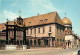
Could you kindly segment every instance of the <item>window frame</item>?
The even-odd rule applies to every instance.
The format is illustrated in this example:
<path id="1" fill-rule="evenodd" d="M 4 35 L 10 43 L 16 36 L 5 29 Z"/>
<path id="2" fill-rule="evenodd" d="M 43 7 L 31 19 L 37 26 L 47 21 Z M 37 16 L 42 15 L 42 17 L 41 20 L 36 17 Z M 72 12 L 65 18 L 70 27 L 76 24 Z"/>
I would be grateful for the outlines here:
<path id="1" fill-rule="evenodd" d="M 40 33 L 40 28 L 38 28 L 38 33 Z"/>
<path id="2" fill-rule="evenodd" d="M 49 32 L 51 32 L 51 26 L 49 26 Z"/>

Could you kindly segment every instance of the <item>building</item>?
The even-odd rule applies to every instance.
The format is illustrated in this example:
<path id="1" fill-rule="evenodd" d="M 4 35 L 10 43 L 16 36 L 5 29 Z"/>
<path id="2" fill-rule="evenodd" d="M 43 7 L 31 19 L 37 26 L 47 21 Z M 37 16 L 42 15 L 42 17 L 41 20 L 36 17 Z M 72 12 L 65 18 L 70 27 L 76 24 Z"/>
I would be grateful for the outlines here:
<path id="1" fill-rule="evenodd" d="M 24 19 L 25 25 L 25 26 L 29 27 L 26 31 L 27 34 L 26 35 L 28 38 L 30 42 L 31 43 L 33 43 L 29 45 L 33 46 L 35 45 L 39 46 L 37 45 L 44 46 L 56 46 L 54 45 L 58 46 L 62 46 L 61 45 L 64 41 L 65 39 L 64 34 L 64 30 L 65 26 L 64 28 L 62 21 L 57 13 L 58 12 L 51 12 L 51 13 L 40 15 L 28 18 L 26 18 Z M 36 38 L 36 39 L 35 40 L 35 38 Z M 37 42 L 39 43 L 36 43 Z"/>
<path id="2" fill-rule="evenodd" d="M 64 31 L 65 35 L 65 42 L 68 48 L 70 47 L 79 46 L 79 37 L 73 33 L 72 28 L 72 22 L 66 17 L 65 16 L 62 20 L 65 27 L 65 33 Z"/>
<path id="3" fill-rule="evenodd" d="M 46 46 L 52 46 L 50 47 L 54 46 L 58 46 L 56 47 L 63 45 L 61 44 L 65 43 L 65 35 L 68 36 L 66 34 L 72 35 L 72 23 L 65 17 L 62 21 L 60 18 L 57 12 L 50 12 L 52 13 L 42 14 L 44 15 L 39 15 L 27 18 L 21 18 L 21 16 L 18 17 L 17 20 L 12 21 L 8 21 L 7 19 L 7 23 L 5 23 L 0 24 L 0 26 L 1 34 L 3 32 L 7 34 L 4 36 L 0 35 L 0 38 L 4 37 L 4 39 L 6 39 L 8 44 L 15 44 L 20 45 L 25 43 L 23 42 L 28 43 L 26 44 L 34 47 L 37 46 L 35 47 L 41 46 L 45 47 Z M 6 24 L 6 26 L 4 25 Z M 11 30 L 8 30 L 9 29 Z M 6 36 L 8 37 L 5 37 Z"/>

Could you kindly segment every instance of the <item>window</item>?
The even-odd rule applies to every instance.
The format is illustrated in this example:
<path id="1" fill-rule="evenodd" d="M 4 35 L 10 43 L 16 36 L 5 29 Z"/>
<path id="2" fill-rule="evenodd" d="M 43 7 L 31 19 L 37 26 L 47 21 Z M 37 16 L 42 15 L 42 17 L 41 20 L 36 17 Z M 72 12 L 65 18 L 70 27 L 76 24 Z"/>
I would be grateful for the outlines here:
<path id="1" fill-rule="evenodd" d="M 44 20 L 40 20 L 40 23 L 44 22 L 42 21 Z"/>
<path id="2" fill-rule="evenodd" d="M 60 43 L 62 41 L 60 38 Z"/>
<path id="3" fill-rule="evenodd" d="M 69 27 L 66 28 L 69 30 Z"/>
<path id="4" fill-rule="evenodd" d="M 31 30 L 31 35 L 32 33 L 32 28 Z"/>
<path id="5" fill-rule="evenodd" d="M 49 28 L 49 32 L 51 32 L 51 25 Z"/>
<path id="6" fill-rule="evenodd" d="M 27 31 L 27 36 L 28 34 L 28 29 Z"/>
<path id="7" fill-rule="evenodd" d="M 44 20 L 39 20 L 42 22 Z"/>
<path id="8" fill-rule="evenodd" d="M 43 26 L 43 34 L 45 32 L 45 28 Z"/>
<path id="9" fill-rule="evenodd" d="M 41 45 L 41 42 L 39 38 L 38 41 L 38 45 Z"/>
<path id="10" fill-rule="evenodd" d="M 56 40 L 59 41 L 59 39 Z"/>
<path id="11" fill-rule="evenodd" d="M 58 26 L 57 28 L 57 34 L 58 32 Z"/>
<path id="12" fill-rule="evenodd" d="M 32 40 L 30 40 L 30 45 L 32 45 Z"/>
<path id="13" fill-rule="evenodd" d="M 49 37 L 51 37 L 51 33 L 49 33 Z"/>
<path id="14" fill-rule="evenodd" d="M 61 33 L 61 29 L 60 27 L 60 31 Z"/>
<path id="15" fill-rule="evenodd" d="M 46 22 L 48 19 L 43 20 Z"/>
<path id="16" fill-rule="evenodd" d="M 40 33 L 40 28 L 38 28 L 38 33 Z"/>
<path id="17" fill-rule="evenodd" d="M 34 34 L 36 34 L 36 27 L 34 30 Z"/>
<path id="18" fill-rule="evenodd" d="M 72 30 L 72 28 L 69 29 Z"/>
<path id="19" fill-rule="evenodd" d="M 34 45 L 36 45 L 36 40 L 34 40 Z"/>
<path id="20" fill-rule="evenodd" d="M 70 34 L 70 32 L 67 33 Z"/>
<path id="21" fill-rule="evenodd" d="M 29 23 L 31 23 L 30 21 Z"/>
<path id="22" fill-rule="evenodd" d="M 31 24 L 31 22 L 28 23 Z"/>
<path id="23" fill-rule="evenodd" d="M 64 38 L 63 41 L 64 43 Z"/>

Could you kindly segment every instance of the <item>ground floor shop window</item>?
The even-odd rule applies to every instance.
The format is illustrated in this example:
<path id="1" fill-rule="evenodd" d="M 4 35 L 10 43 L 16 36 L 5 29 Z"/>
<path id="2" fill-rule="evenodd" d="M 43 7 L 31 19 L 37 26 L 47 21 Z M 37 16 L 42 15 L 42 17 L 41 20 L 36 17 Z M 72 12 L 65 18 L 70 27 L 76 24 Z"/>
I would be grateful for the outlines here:
<path id="1" fill-rule="evenodd" d="M 41 42 L 39 38 L 38 41 L 38 45 L 41 45 Z"/>
<path id="2" fill-rule="evenodd" d="M 29 40 L 27 38 L 26 43 L 27 47 L 29 44 Z"/>
<path id="3" fill-rule="evenodd" d="M 32 45 L 32 40 L 30 40 L 30 45 Z"/>
<path id="4" fill-rule="evenodd" d="M 44 44 L 47 45 L 48 45 L 48 40 L 44 39 Z"/>
<path id="5" fill-rule="evenodd" d="M 36 40 L 34 40 L 34 45 L 36 45 Z"/>

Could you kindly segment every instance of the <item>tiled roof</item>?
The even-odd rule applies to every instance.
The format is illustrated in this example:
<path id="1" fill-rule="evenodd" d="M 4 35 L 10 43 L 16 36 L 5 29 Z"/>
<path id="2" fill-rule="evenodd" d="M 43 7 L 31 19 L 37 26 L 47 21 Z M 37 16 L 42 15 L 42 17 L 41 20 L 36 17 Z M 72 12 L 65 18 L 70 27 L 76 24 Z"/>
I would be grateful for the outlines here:
<path id="1" fill-rule="evenodd" d="M 63 25 L 62 21 L 57 13 L 58 12 L 52 12 L 50 13 L 49 13 L 41 15 L 30 17 L 28 18 L 24 18 L 25 26 L 30 26 L 39 25 L 51 23 L 57 23 Z"/>

